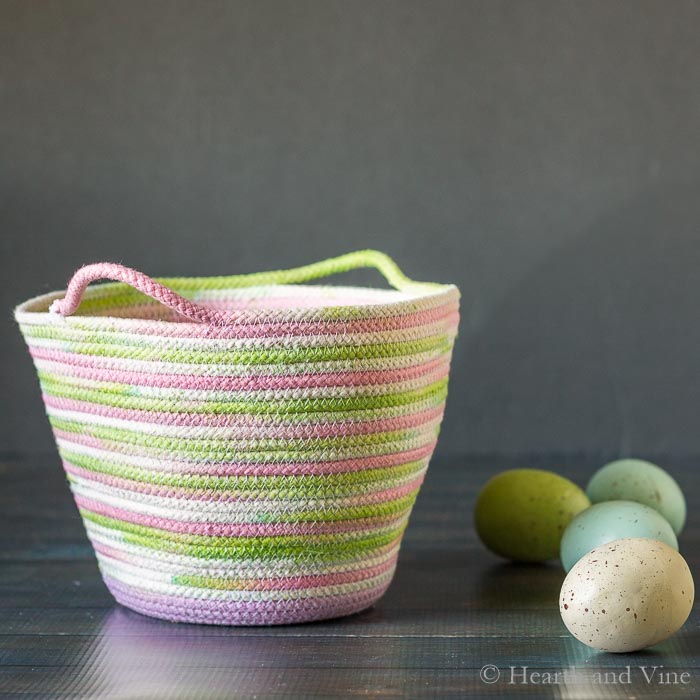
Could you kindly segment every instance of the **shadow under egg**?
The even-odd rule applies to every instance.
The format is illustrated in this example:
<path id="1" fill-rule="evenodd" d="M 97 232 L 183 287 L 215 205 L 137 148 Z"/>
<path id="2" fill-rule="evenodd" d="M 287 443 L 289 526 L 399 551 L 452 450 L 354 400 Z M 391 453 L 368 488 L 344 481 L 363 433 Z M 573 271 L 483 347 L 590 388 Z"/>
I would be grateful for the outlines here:
<path id="1" fill-rule="evenodd" d="M 502 562 L 483 568 L 475 580 L 474 595 L 484 607 L 490 607 L 517 609 L 541 608 L 558 609 L 558 598 L 565 574 L 558 563 L 528 563 Z"/>

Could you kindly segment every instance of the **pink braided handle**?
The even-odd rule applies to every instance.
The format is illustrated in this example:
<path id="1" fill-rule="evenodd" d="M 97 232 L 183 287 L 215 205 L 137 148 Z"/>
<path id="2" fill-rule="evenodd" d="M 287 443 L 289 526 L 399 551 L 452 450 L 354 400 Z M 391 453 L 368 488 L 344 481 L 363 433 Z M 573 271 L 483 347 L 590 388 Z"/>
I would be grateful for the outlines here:
<path id="1" fill-rule="evenodd" d="M 227 314 L 195 304 L 141 272 L 116 263 L 97 263 L 84 266 L 78 269 L 70 281 L 64 298 L 53 302 L 50 307 L 50 312 L 65 316 L 73 314 L 79 307 L 85 290 L 90 283 L 102 279 L 107 279 L 125 283 L 185 317 L 198 322 L 219 325 L 226 323 L 229 318 Z"/>

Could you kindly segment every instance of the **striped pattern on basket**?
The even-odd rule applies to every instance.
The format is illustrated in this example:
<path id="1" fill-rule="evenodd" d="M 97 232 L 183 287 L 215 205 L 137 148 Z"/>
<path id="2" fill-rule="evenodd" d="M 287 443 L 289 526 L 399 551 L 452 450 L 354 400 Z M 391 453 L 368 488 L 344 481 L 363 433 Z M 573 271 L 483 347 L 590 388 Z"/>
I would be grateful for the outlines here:
<path id="1" fill-rule="evenodd" d="M 364 251 L 293 270 L 222 278 L 176 278 L 156 281 L 122 266 L 102 264 L 80 269 L 65 292 L 43 295 L 22 304 L 15 313 L 37 369 L 45 406 L 65 470 L 106 584 L 118 602 L 148 615 L 179 621 L 224 624 L 280 624 L 340 616 L 367 608 L 383 594 L 392 579 L 403 532 L 437 440 L 445 403 L 450 359 L 457 330 L 459 293 L 456 287 L 409 281 L 384 254 Z M 299 282 L 362 266 L 376 266 L 394 286 L 392 290 L 304 285 Z M 101 277 L 120 281 L 86 288 L 88 283 Z"/>

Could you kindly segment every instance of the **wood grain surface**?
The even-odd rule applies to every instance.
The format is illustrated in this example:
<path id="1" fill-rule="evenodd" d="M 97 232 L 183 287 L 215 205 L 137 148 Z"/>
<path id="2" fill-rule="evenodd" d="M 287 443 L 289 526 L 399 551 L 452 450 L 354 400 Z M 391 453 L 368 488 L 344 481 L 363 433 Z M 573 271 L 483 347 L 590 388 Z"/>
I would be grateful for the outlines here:
<path id="1" fill-rule="evenodd" d="M 50 697 L 135 699 L 140 698 L 496 697 L 627 698 L 700 696 L 700 619 L 695 611 L 679 634 L 653 649 L 630 655 L 601 654 L 584 646 L 569 635 L 559 617 L 557 599 L 564 573 L 558 565 L 515 565 L 498 560 L 479 545 L 471 520 L 474 497 L 487 478 L 501 469 L 524 465 L 554 469 L 583 484 L 606 457 L 577 456 L 518 459 L 462 457 L 436 459 L 430 468 L 404 541 L 396 577 L 388 593 L 375 607 L 357 615 L 333 621 L 285 627 L 233 628 L 176 624 L 146 618 L 115 604 L 104 586 L 56 456 L 6 457 L 0 464 L 0 698 Z M 689 500 L 689 522 L 680 539 L 681 550 L 695 573 L 700 565 L 700 522 L 694 502 L 700 486 L 694 459 L 667 459 L 662 463 L 679 478 Z"/>

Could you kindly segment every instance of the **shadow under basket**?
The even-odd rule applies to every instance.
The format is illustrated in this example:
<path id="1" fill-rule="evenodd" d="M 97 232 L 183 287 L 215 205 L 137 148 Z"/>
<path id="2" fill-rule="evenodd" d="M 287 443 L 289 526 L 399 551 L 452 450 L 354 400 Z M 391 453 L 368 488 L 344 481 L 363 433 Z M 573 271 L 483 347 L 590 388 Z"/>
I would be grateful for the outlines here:
<path id="1" fill-rule="evenodd" d="M 295 269 L 226 277 L 153 279 L 121 265 L 101 263 L 78 269 L 65 291 L 33 298 L 14 311 L 35 364 L 46 408 L 65 471 L 105 582 L 118 602 L 143 614 L 175 621 L 235 625 L 266 625 L 304 622 L 352 614 L 374 604 L 389 586 L 395 569 L 402 536 L 437 440 L 446 398 L 449 366 L 458 324 L 459 292 L 455 286 L 409 281 L 388 257 L 376 251 L 362 251 Z M 307 285 L 299 283 L 360 267 L 377 267 L 394 289 Z M 88 287 L 102 278 L 113 282 Z"/>

